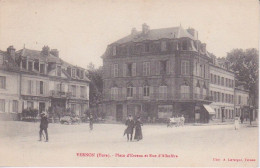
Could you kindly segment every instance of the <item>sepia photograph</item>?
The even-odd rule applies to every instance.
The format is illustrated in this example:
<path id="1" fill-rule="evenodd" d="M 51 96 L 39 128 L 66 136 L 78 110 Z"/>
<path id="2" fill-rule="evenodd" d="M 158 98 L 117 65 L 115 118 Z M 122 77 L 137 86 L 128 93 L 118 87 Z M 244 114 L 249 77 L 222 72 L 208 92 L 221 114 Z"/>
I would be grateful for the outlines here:
<path id="1" fill-rule="evenodd" d="M 260 3 L 256 0 L 108 0 L 0 0 L 0 167 L 59 167 L 217 167 L 259 167 L 259 37 Z"/>

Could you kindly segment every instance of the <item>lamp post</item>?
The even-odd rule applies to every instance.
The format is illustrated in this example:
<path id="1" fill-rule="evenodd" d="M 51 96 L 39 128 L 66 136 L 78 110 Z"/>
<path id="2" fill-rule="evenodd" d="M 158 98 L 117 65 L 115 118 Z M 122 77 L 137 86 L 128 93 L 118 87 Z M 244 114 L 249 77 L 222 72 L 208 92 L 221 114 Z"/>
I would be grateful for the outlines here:
<path id="1" fill-rule="evenodd" d="M 225 107 L 221 107 L 222 117 L 222 122 L 224 122 L 224 111 Z"/>

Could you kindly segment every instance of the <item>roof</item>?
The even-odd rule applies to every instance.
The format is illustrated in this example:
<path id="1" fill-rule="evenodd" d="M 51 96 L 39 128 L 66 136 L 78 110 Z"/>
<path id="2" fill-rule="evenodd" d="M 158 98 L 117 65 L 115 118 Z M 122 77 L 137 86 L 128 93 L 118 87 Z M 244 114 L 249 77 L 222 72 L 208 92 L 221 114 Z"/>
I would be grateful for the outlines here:
<path id="1" fill-rule="evenodd" d="M 22 49 L 16 52 L 18 54 L 24 57 L 26 57 L 32 59 L 37 59 L 48 62 L 56 62 L 61 63 L 61 59 L 51 54 L 47 55 L 49 56 L 43 55 L 44 54 L 40 51 L 34 50 L 23 48 L 25 49 Z"/>
<path id="2" fill-rule="evenodd" d="M 157 40 L 165 38 L 169 39 L 180 38 L 186 37 L 191 39 L 196 40 L 193 36 L 180 26 L 178 27 L 165 28 L 157 29 L 153 29 L 149 30 L 147 34 L 143 34 L 142 31 L 139 31 L 134 34 L 131 34 L 123 38 L 116 41 L 115 43 L 121 44 L 129 42 L 139 42 L 147 40 Z"/>

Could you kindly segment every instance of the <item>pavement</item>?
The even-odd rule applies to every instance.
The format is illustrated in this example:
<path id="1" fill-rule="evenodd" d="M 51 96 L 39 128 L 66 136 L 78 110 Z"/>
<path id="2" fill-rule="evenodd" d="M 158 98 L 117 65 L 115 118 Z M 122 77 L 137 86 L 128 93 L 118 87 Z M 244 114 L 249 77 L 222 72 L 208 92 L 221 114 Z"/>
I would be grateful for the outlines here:
<path id="1" fill-rule="evenodd" d="M 0 133 L 1 137 L 0 144 L 0 166 L 144 166 L 172 166 L 213 166 L 217 167 L 221 166 L 230 167 L 256 167 L 258 164 L 258 127 L 248 127 L 248 124 L 242 124 L 239 130 L 234 130 L 233 124 L 219 125 L 209 125 L 201 127 L 186 125 L 183 127 L 175 127 L 167 128 L 166 125 L 144 125 L 142 128 L 144 138 L 140 141 L 128 142 L 123 134 L 125 127 L 123 124 L 94 124 L 94 130 L 90 132 L 88 124 L 72 125 L 50 124 L 48 129 L 50 138 L 49 142 L 38 142 L 39 127 L 39 123 L 21 122 L 10 121 L 8 122 L 0 122 Z"/>

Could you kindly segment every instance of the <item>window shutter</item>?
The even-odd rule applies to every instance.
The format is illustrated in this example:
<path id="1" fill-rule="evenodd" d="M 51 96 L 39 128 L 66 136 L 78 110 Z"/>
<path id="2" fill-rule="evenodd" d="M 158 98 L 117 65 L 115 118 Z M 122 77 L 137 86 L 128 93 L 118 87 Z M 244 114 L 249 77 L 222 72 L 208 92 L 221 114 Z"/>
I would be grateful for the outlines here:
<path id="1" fill-rule="evenodd" d="M 126 97 L 126 88 L 124 88 L 126 87 L 122 88 L 122 96 L 124 100 Z"/>
<path id="2" fill-rule="evenodd" d="M 127 64 L 123 64 L 123 77 L 126 77 L 126 70 L 127 66 L 126 68 Z"/>
<path id="3" fill-rule="evenodd" d="M 39 95 L 40 93 L 40 81 L 36 81 L 36 95 Z M 34 90 L 33 93 L 35 93 L 34 85 L 34 81 L 32 84 L 32 89 Z"/>
<path id="4" fill-rule="evenodd" d="M 111 77 L 114 77 L 114 72 L 113 69 L 114 71 L 113 64 L 111 64 L 111 65 Z"/>
<path id="5" fill-rule="evenodd" d="M 139 87 L 139 98 L 142 99 L 143 95 L 143 87 Z"/>
<path id="6" fill-rule="evenodd" d="M 133 97 L 136 98 L 136 87 L 133 87 Z"/>
<path id="7" fill-rule="evenodd" d="M 132 76 L 136 76 L 136 63 L 133 63 L 132 66 Z"/>
<path id="8" fill-rule="evenodd" d="M 160 73 L 160 61 L 157 61 L 155 62 L 156 66 L 156 75 L 159 75 Z"/>
<path id="9" fill-rule="evenodd" d="M 169 59 L 166 63 L 166 69 L 167 67 L 166 71 L 168 71 L 165 73 L 170 74 L 171 74 L 171 63 Z"/>
<path id="10" fill-rule="evenodd" d="M 150 93 L 150 97 L 153 97 L 154 95 L 153 86 L 151 86 L 149 87 Z"/>

